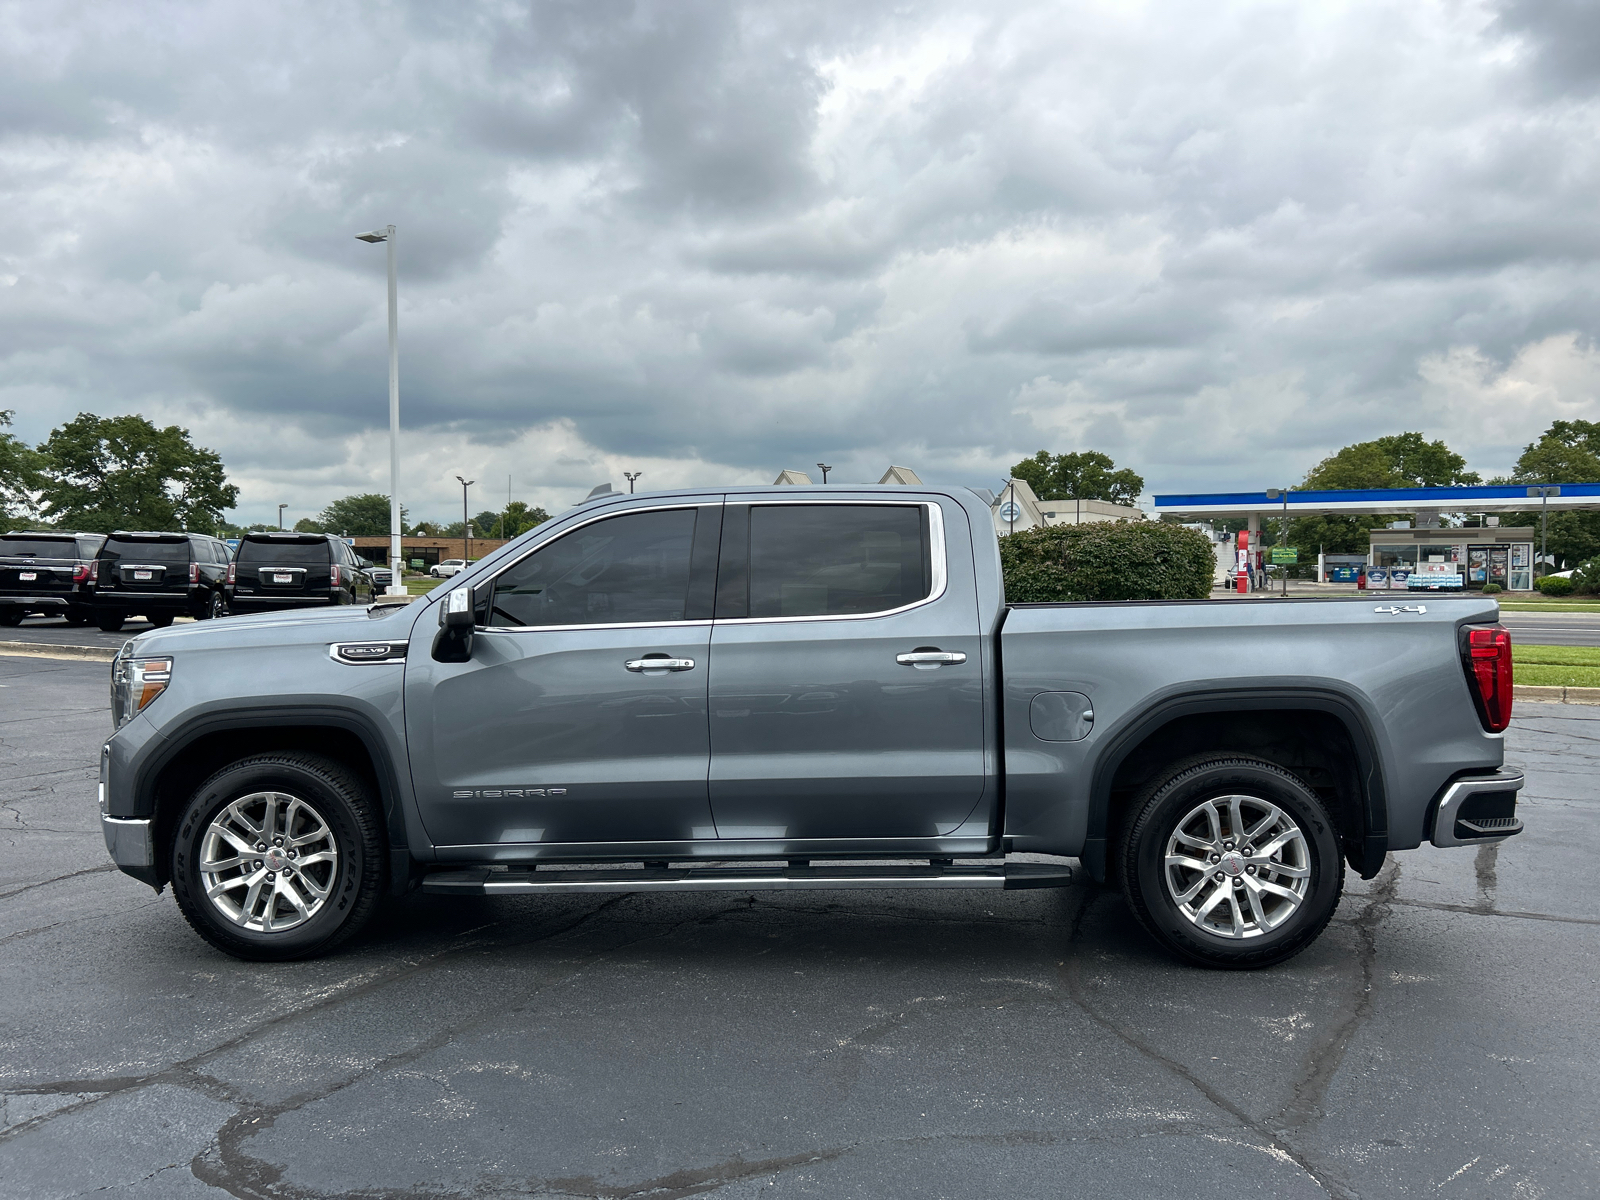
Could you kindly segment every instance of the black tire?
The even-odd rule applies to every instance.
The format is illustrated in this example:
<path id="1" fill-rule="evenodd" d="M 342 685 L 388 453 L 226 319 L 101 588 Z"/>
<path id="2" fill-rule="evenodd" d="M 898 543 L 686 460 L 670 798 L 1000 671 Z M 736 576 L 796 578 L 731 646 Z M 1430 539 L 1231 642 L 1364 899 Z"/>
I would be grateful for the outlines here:
<path id="1" fill-rule="evenodd" d="M 26 614 L 23 609 L 0 609 L 0 626 L 13 627 L 20 625 Z"/>
<path id="2" fill-rule="evenodd" d="M 233 763 L 214 774 L 197 789 L 180 818 L 171 849 L 171 875 L 175 899 L 192 928 L 214 947 L 235 957 L 255 961 L 285 961 L 322 955 L 356 934 L 372 916 L 385 889 L 386 862 L 379 808 L 360 779 L 340 763 L 317 755 L 285 752 L 255 755 Z M 322 822 L 338 858 L 318 881 L 327 895 L 300 923 L 278 931 L 250 928 L 233 918 L 208 897 L 201 873 L 207 832 L 213 821 L 237 800 L 268 792 L 302 800 Z M 274 890 L 265 903 L 294 918 Z M 240 866 L 241 874 L 253 870 L 253 861 Z M 242 903 L 234 903 L 241 916 L 249 917 Z M 222 894 L 229 904 L 238 889 Z M 282 877 L 287 888 L 293 866 Z M 309 879 L 312 872 L 302 867 L 301 876 Z"/>
<path id="3" fill-rule="evenodd" d="M 196 614 L 196 620 L 203 620 L 216 619 L 226 616 L 227 612 L 223 596 L 220 592 L 214 592 L 203 609 Z"/>
<path id="4" fill-rule="evenodd" d="M 125 616 L 118 614 L 97 614 L 94 619 L 99 629 L 104 632 L 113 633 L 120 631 L 125 623 Z"/>
<path id="5" fill-rule="evenodd" d="M 1302 780 L 1276 764 L 1243 755 L 1197 756 L 1173 765 L 1134 800 L 1115 854 L 1125 897 L 1139 921 L 1158 942 L 1190 963 L 1224 969 L 1250 969 L 1276 965 L 1299 953 L 1323 932 L 1342 894 L 1344 869 L 1338 832 L 1318 797 Z M 1240 797 L 1242 822 L 1246 834 L 1274 807 L 1301 835 L 1270 856 L 1262 856 L 1263 846 L 1242 846 L 1231 828 L 1231 802 L 1218 809 L 1219 857 L 1176 840 L 1180 824 L 1195 832 L 1210 826 L 1205 803 L 1220 797 Z M 1203 868 L 1166 865 L 1169 842 L 1184 856 L 1194 855 Z M 1198 913 L 1219 890 L 1215 908 L 1228 910 L 1229 931 L 1218 929 L 1224 917 Z M 1184 886 L 1204 889 L 1183 907 L 1174 892 Z M 1276 887 L 1292 892 L 1303 885 L 1297 904 L 1267 888 Z M 1279 871 L 1305 872 L 1303 883 Z M 1274 823 L 1272 830 L 1285 831 L 1288 825 Z M 1276 842 L 1280 833 L 1264 833 Z"/>
<path id="6" fill-rule="evenodd" d="M 153 628 L 165 628 L 171 626 L 174 620 L 175 614 L 169 612 L 165 613 L 155 613 L 146 615 L 146 619 Z"/>
<path id="7" fill-rule="evenodd" d="M 86 625 L 90 619 L 89 613 L 70 611 L 65 616 L 65 622 L 68 626 L 75 627 L 80 627 Z"/>

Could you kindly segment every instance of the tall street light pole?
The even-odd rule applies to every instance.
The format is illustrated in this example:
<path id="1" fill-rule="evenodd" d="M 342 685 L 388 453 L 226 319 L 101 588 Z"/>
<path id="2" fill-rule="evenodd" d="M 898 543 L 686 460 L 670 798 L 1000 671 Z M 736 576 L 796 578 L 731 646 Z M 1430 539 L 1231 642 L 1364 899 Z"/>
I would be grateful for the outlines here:
<path id="1" fill-rule="evenodd" d="M 278 516 L 277 523 L 279 531 L 283 531 L 283 512 L 289 506 L 285 503 L 281 503 L 277 506 L 278 510 Z"/>
<path id="2" fill-rule="evenodd" d="M 463 487 L 463 525 L 464 547 L 464 561 L 470 564 L 470 540 L 471 530 L 468 518 L 468 488 L 477 481 L 467 480 L 458 474 L 456 477 Z"/>
<path id="3" fill-rule="evenodd" d="M 385 243 L 387 248 L 388 289 L 389 394 L 391 444 L 390 551 L 391 583 L 387 590 L 389 595 L 406 595 L 406 589 L 402 581 L 402 562 L 400 504 L 398 494 L 399 387 L 398 382 L 396 227 L 391 224 L 382 229 L 355 236 L 360 240 L 370 243 Z"/>
<path id="4" fill-rule="evenodd" d="M 823 476 L 822 480 L 823 484 L 827 484 L 827 476 L 832 467 L 829 465 L 819 462 L 817 465 L 821 471 Z"/>
<path id="5" fill-rule="evenodd" d="M 1265 494 L 1268 499 L 1282 499 L 1282 545 L 1287 548 L 1289 526 L 1287 512 L 1288 489 L 1267 489 Z M 1283 563 L 1282 596 L 1287 598 L 1287 563 Z"/>
<path id="6" fill-rule="evenodd" d="M 1541 497 L 1541 550 L 1540 557 L 1541 561 L 1548 561 L 1548 499 L 1553 496 L 1559 497 L 1562 492 L 1559 486 L 1528 487 L 1526 493 L 1530 497 Z"/>
<path id="7" fill-rule="evenodd" d="M 642 476 L 642 472 L 628 472 L 623 472 L 625 478 L 628 482 L 630 495 L 634 493 L 634 489 L 635 481 Z"/>

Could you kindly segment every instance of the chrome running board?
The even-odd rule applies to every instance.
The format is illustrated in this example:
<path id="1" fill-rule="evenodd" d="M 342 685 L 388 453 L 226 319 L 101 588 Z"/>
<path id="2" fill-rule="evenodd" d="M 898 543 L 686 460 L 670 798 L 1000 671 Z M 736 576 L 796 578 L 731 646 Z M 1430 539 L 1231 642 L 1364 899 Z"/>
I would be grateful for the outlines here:
<path id="1" fill-rule="evenodd" d="M 1072 879 L 1071 867 L 1053 864 L 1009 863 L 990 866 L 923 865 L 907 866 L 809 866 L 778 868 L 698 867 L 670 868 L 568 869 L 556 867 L 500 870 L 483 867 L 434 872 L 424 876 L 422 891 L 439 894 L 474 895 L 560 893 L 882 889 L 1012 889 L 1068 886 Z"/>

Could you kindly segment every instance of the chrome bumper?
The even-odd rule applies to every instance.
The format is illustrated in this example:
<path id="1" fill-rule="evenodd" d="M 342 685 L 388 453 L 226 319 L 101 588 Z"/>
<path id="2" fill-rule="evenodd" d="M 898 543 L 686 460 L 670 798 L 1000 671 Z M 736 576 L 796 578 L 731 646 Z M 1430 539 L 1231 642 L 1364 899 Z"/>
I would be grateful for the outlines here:
<path id="1" fill-rule="evenodd" d="M 1521 771 L 1502 769 L 1492 775 L 1459 779 L 1446 788 L 1439 801 L 1433 827 L 1432 844 L 1439 847 L 1454 847 L 1497 842 L 1521 832 L 1523 828 L 1522 822 L 1515 817 L 1490 819 L 1459 822 L 1466 830 L 1465 834 L 1458 830 L 1459 811 L 1468 798 L 1484 793 L 1517 792 L 1524 786 L 1524 777 Z"/>
<path id="2" fill-rule="evenodd" d="M 106 846 L 113 860 L 120 867 L 150 868 L 154 866 L 154 854 L 152 834 L 152 821 L 145 819 L 127 819 L 102 816 L 102 828 Z"/>

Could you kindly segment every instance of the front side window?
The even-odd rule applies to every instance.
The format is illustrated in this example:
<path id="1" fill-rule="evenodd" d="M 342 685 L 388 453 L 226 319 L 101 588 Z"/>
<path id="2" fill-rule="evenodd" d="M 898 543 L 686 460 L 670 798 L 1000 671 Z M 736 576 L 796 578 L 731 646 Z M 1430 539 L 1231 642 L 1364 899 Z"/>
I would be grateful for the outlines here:
<path id="1" fill-rule="evenodd" d="M 905 607 L 926 598 L 932 590 L 926 509 L 920 505 L 815 504 L 811 505 L 752 506 L 749 511 L 749 618 L 862 615 Z"/>
<path id="2" fill-rule="evenodd" d="M 692 508 L 617 515 L 582 527 L 539 549 L 500 576 L 495 582 L 488 623 L 492 627 L 653 623 L 684 620 L 688 602 L 696 512 Z"/>

